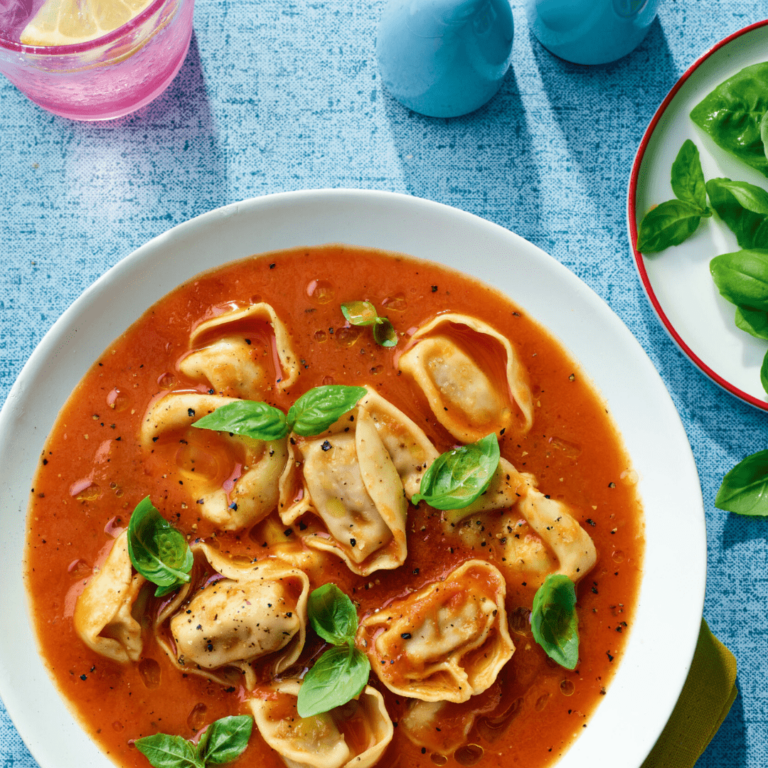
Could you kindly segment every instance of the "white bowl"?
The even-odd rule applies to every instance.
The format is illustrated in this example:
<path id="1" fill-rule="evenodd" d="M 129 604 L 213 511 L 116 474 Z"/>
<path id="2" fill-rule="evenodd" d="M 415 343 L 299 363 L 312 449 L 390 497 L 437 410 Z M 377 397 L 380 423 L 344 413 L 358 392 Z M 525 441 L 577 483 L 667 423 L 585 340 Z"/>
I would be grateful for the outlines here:
<path id="1" fill-rule="evenodd" d="M 346 190 L 325 190 L 274 195 L 227 206 L 185 223 L 154 239 L 112 268 L 77 300 L 54 325 L 28 360 L 0 413 L 0 462 L 4 476 L 0 497 L 0 555 L 3 565 L 0 600 L 4 631 L 0 635 L 0 693 L 21 736 L 42 768 L 96 768 L 113 765 L 77 724 L 41 661 L 27 608 L 22 572 L 26 509 L 30 485 L 44 441 L 68 395 L 100 353 L 153 303 L 198 272 L 256 253 L 320 244 L 341 243 L 405 253 L 456 268 L 498 287 L 556 335 L 598 386 L 621 432 L 640 479 L 639 488 L 646 515 L 646 555 L 640 597 L 624 659 L 588 727 L 558 764 L 558 768 L 639 768 L 664 727 L 686 679 L 698 636 L 706 581 L 706 543 L 704 513 L 697 472 L 683 427 L 660 377 L 634 337 L 605 303 L 573 274 L 530 243 L 500 227 L 466 213 L 431 202 L 395 194 Z"/>

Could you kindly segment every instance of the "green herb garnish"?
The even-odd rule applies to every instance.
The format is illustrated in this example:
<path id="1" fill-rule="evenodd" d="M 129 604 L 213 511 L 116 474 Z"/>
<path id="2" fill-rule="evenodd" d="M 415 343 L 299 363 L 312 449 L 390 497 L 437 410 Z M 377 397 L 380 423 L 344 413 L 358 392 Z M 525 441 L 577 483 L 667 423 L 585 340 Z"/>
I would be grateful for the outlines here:
<path id="1" fill-rule="evenodd" d="M 398 339 L 397 333 L 389 319 L 378 315 L 374 305 L 366 300 L 341 304 L 341 310 L 346 320 L 354 326 L 372 327 L 372 332 L 375 342 L 381 346 L 390 348 L 396 346 Z"/>
<path id="2" fill-rule="evenodd" d="M 578 619 L 575 607 L 576 601 L 576 593 L 574 583 L 567 576 L 549 574 L 535 594 L 531 619 L 531 626 L 534 639 L 555 662 L 568 669 L 574 669 L 577 665 L 579 648 Z"/>
<path id="3" fill-rule="evenodd" d="M 757 338 L 768 340 L 768 313 L 766 312 L 741 307 L 737 307 L 735 315 L 735 322 L 737 327 L 742 330 Z"/>
<path id="4" fill-rule="evenodd" d="M 241 400 L 223 406 L 195 422 L 194 427 L 218 431 L 223 431 L 265 441 L 278 440 L 285 436 L 289 431 L 285 415 L 281 410 L 266 403 L 247 400 Z"/>
<path id="5" fill-rule="evenodd" d="M 768 450 L 763 450 L 745 458 L 726 474 L 718 491 L 715 501 L 715 506 L 720 509 L 747 516 L 768 516 Z"/>
<path id="6" fill-rule="evenodd" d="M 136 747 L 149 761 L 154 768 L 204 768 L 211 765 L 221 765 L 232 762 L 240 756 L 246 748 L 252 731 L 253 721 L 250 716 L 231 716 L 217 720 L 206 729 L 197 746 L 180 736 L 174 736 L 161 733 L 138 739 L 134 742 Z"/>
<path id="7" fill-rule="evenodd" d="M 768 111 L 768 63 L 759 63 L 745 68 L 719 85 L 692 110 L 690 118 L 722 148 L 768 177 L 768 162 L 764 140 L 767 131 L 765 115 Z"/>
<path id="8" fill-rule="evenodd" d="M 311 625 L 317 634 L 327 642 L 338 646 L 354 640 L 358 625 L 357 613 L 351 600 L 334 583 L 328 583 L 310 593 L 308 604 L 308 614 Z"/>
<path id="9" fill-rule="evenodd" d="M 730 302 L 738 306 L 768 313 L 768 250 L 758 249 L 751 249 L 720 255 L 710 261 L 710 272 L 721 295 Z"/>
<path id="10" fill-rule="evenodd" d="M 162 597 L 190 581 L 190 574 L 194 561 L 194 557 L 183 535 L 166 521 L 152 504 L 149 497 L 145 497 L 135 508 L 128 525 L 128 550 L 130 559 L 136 571 L 157 586 L 155 597 Z"/>
<path id="11" fill-rule="evenodd" d="M 320 434 L 326 430 L 343 415 L 354 407 L 366 393 L 365 387 L 337 385 L 328 385 L 314 388 L 298 398 L 288 411 L 287 420 L 290 428 L 299 435 L 310 436 Z"/>
<path id="12" fill-rule="evenodd" d="M 197 750 L 205 765 L 220 765 L 232 762 L 241 755 L 246 748 L 252 732 L 253 722 L 251 716 L 229 716 L 216 721 L 205 731 L 198 744 Z"/>
<path id="13" fill-rule="evenodd" d="M 345 318 L 351 325 L 364 327 L 374 325 L 378 317 L 377 312 L 374 305 L 367 301 L 359 301 L 341 304 L 341 310 Z"/>
<path id="14" fill-rule="evenodd" d="M 687 139 L 683 144 L 671 168 L 671 185 L 677 199 L 664 202 L 649 211 L 641 222 L 639 227 L 636 247 L 640 253 L 655 253 L 682 243 L 696 231 L 702 218 L 712 216 L 712 211 L 706 206 L 706 188 L 698 151 L 694 143 Z"/>
<path id="15" fill-rule="evenodd" d="M 497 468 L 500 460 L 500 451 L 496 434 L 492 433 L 473 444 L 465 445 L 442 454 L 431 464 L 422 477 L 419 492 L 412 497 L 414 505 L 423 500 L 435 509 L 446 510 L 460 509 L 468 506 L 486 491 Z"/>
<path id="16" fill-rule="evenodd" d="M 691 140 L 685 140 L 671 168 L 671 184 L 673 192 L 678 200 L 690 203 L 695 206 L 701 211 L 708 212 L 707 205 L 707 192 L 698 149 Z"/>
<path id="17" fill-rule="evenodd" d="M 737 306 L 735 321 L 739 328 L 758 338 L 768 338 L 768 249 L 751 249 L 722 255 L 714 258 L 710 263 L 710 272 L 721 295 L 727 300 Z M 760 377 L 764 391 L 768 394 L 768 351 L 762 363 Z"/>
<path id="18" fill-rule="evenodd" d="M 746 182 L 735 181 L 725 178 L 717 178 L 707 182 L 706 186 L 710 201 L 717 214 L 734 233 L 741 248 L 768 248 L 768 192 L 761 188 Z"/>
<path id="19" fill-rule="evenodd" d="M 302 436 L 313 436 L 322 433 L 345 413 L 353 408 L 366 393 L 365 387 L 337 385 L 314 387 L 296 400 L 285 416 L 281 410 L 262 402 L 243 400 L 224 405 L 194 423 L 194 427 L 232 433 L 259 440 L 278 440 L 293 431 Z"/>
<path id="20" fill-rule="evenodd" d="M 342 705 L 359 695 L 367 684 L 370 672 L 370 663 L 366 655 L 354 646 L 355 636 L 358 626 L 357 613 L 351 599 L 334 584 L 326 584 L 311 593 L 308 604 L 308 614 L 311 625 L 320 637 L 335 646 L 325 652 L 304 677 L 298 695 L 297 710 L 300 717 L 309 717 L 323 713 Z"/>

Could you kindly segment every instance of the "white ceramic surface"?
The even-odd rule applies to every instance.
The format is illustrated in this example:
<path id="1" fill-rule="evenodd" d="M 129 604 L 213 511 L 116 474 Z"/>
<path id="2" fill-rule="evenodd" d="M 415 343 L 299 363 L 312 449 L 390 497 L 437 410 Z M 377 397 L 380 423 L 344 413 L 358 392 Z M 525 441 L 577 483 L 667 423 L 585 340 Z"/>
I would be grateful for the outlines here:
<path id="1" fill-rule="evenodd" d="M 709 272 L 709 262 L 717 255 L 739 250 L 735 236 L 716 215 L 702 223 L 696 233 L 683 244 L 649 256 L 635 255 L 644 286 L 661 321 L 684 352 L 698 368 L 726 390 L 757 407 L 768 409 L 768 397 L 761 386 L 760 369 L 768 344 L 738 329 L 734 322 L 735 307 L 720 296 Z M 734 35 L 700 58 L 681 79 L 659 109 L 641 144 L 630 185 L 630 217 L 637 226 L 650 208 L 674 197 L 670 183 L 671 166 L 684 141 L 691 138 L 699 149 L 705 178 L 727 177 L 768 188 L 768 180 L 759 172 L 728 154 L 690 120 L 689 113 L 715 87 L 745 67 L 768 59 L 768 21 Z M 630 228 L 630 242 L 634 241 Z"/>
<path id="2" fill-rule="evenodd" d="M 705 588 L 706 544 L 703 508 L 696 469 L 682 425 L 659 376 L 633 336 L 602 300 L 565 268 L 525 240 L 477 217 L 431 202 L 387 193 L 337 190 L 291 193 L 252 200 L 214 211 L 166 232 L 119 263 L 84 293 L 54 325 L 26 364 L 0 415 L 0 462 L 6 479 L 0 488 L 0 554 L 5 570 L 0 585 L 0 609 L 5 630 L 0 635 L 0 694 L 25 742 L 43 768 L 100 768 L 111 765 L 74 721 L 37 654 L 22 583 L 24 521 L 30 485 L 46 435 L 71 390 L 102 350 L 165 293 L 202 270 L 259 252 L 337 242 L 390 250 L 437 261 L 492 283 L 550 329 L 561 340 L 597 384 L 619 426 L 641 480 L 639 487 L 646 512 L 647 551 L 641 593 L 625 657 L 596 714 L 557 768 L 639 768 L 665 724 L 686 678 L 699 630 Z"/>

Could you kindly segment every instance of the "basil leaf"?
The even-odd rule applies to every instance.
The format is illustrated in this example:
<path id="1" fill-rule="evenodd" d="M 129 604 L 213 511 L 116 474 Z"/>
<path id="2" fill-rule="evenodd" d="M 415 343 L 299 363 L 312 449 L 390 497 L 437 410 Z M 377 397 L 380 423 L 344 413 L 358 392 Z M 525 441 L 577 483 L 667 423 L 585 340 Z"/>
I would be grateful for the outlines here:
<path id="1" fill-rule="evenodd" d="M 768 393 L 768 353 L 767 351 L 761 366 L 760 376 L 762 385 L 767 395 Z"/>
<path id="2" fill-rule="evenodd" d="M 707 182 L 706 187 L 712 205 L 718 215 L 736 235 L 739 246 L 743 248 L 768 247 L 768 192 L 747 182 L 732 181 L 725 178 L 718 178 Z"/>
<path id="3" fill-rule="evenodd" d="M 197 752 L 201 760 L 207 765 L 220 765 L 232 762 L 240 756 L 246 748 L 252 732 L 253 721 L 251 716 L 229 716 L 217 720 L 209 726 L 201 738 L 197 748 Z"/>
<path id="4" fill-rule="evenodd" d="M 760 133 L 761 139 L 763 143 L 763 148 L 767 158 L 768 158 L 768 110 L 763 116 L 760 123 Z"/>
<path id="5" fill-rule="evenodd" d="M 700 160 L 699 151 L 694 143 L 689 138 L 683 144 L 671 168 L 671 184 L 674 194 L 679 200 L 688 202 L 703 210 L 707 210 L 705 181 Z"/>
<path id="6" fill-rule="evenodd" d="M 360 301 L 341 304 L 341 310 L 345 318 L 351 325 L 358 326 L 369 326 L 374 324 L 377 320 L 377 313 L 374 305 L 367 301 Z"/>
<path id="7" fill-rule="evenodd" d="M 737 307 L 735 317 L 735 322 L 737 327 L 742 330 L 757 338 L 768 340 L 768 313 L 741 307 Z"/>
<path id="8" fill-rule="evenodd" d="M 284 413 L 278 409 L 265 403 L 247 400 L 242 400 L 219 407 L 213 412 L 196 421 L 193 426 L 199 428 L 232 433 L 263 441 L 278 440 L 287 435 L 289 431 Z"/>
<path id="9" fill-rule="evenodd" d="M 159 733 L 154 735 L 137 739 L 134 743 L 136 747 L 149 761 L 154 768 L 204 768 L 204 763 L 198 756 L 192 744 L 181 736 L 175 736 Z"/>
<path id="10" fill-rule="evenodd" d="M 720 509 L 742 515 L 753 516 L 768 516 L 768 450 L 763 450 L 745 458 L 726 474 L 718 491 L 715 501 L 715 506 Z"/>
<path id="11" fill-rule="evenodd" d="M 314 630 L 324 640 L 334 645 L 341 645 L 345 643 L 353 643 L 358 626 L 358 618 L 356 610 L 350 598 L 334 584 L 327 583 L 312 592 L 309 597 L 308 606 L 308 616 Z"/>
<path id="12" fill-rule="evenodd" d="M 531 624 L 533 637 L 549 656 L 560 665 L 571 670 L 576 667 L 578 660 L 579 641 L 578 630 L 578 617 L 575 609 L 576 595 L 574 584 L 567 576 L 549 574 L 534 596 Z"/>
<path id="13" fill-rule="evenodd" d="M 710 272 L 721 295 L 727 300 L 739 306 L 755 310 L 768 311 L 768 250 L 751 249 L 720 255 L 710 261 Z"/>
<path id="14" fill-rule="evenodd" d="M 193 555 L 183 535 L 166 521 L 152 504 L 149 496 L 140 501 L 131 516 L 128 527 L 128 548 L 129 556 L 134 568 L 149 581 L 157 585 L 156 596 L 161 596 L 189 581 L 194 559 Z"/>
<path id="15" fill-rule="evenodd" d="M 370 672 L 370 663 L 366 655 L 353 646 L 345 645 L 332 648 L 325 652 L 305 676 L 299 690 L 297 705 L 298 714 L 302 717 L 309 717 L 326 712 L 349 701 L 359 695 L 367 684 Z"/>
<path id="16" fill-rule="evenodd" d="M 373 337 L 378 345 L 389 348 L 396 346 L 398 342 L 398 335 L 392 324 L 387 318 L 377 317 L 376 322 L 373 328 Z"/>
<path id="17" fill-rule="evenodd" d="M 365 387 L 337 385 L 329 385 L 313 388 L 297 399 L 288 412 L 288 421 L 293 431 L 302 436 L 311 436 L 320 434 L 327 429 L 343 415 L 353 408 L 366 393 Z"/>
<path id="18" fill-rule="evenodd" d="M 496 434 L 492 433 L 473 444 L 469 444 L 444 453 L 433 462 L 422 477 L 419 492 L 413 496 L 412 503 L 416 504 L 423 500 L 436 509 L 445 510 L 459 509 L 470 505 L 486 490 L 499 464 L 500 452 Z"/>
<path id="19" fill-rule="evenodd" d="M 679 200 L 670 200 L 659 205 L 648 212 L 643 219 L 639 228 L 636 247 L 639 252 L 647 254 L 659 252 L 671 246 L 675 246 L 680 244 L 693 234 L 699 225 L 701 218 L 705 213 L 697 206 L 691 203 Z"/>
<path id="20" fill-rule="evenodd" d="M 761 124 L 768 107 L 768 63 L 760 63 L 745 68 L 718 86 L 693 109 L 690 116 L 694 123 L 707 132 L 720 147 L 768 177 L 768 160 L 761 135 Z"/>

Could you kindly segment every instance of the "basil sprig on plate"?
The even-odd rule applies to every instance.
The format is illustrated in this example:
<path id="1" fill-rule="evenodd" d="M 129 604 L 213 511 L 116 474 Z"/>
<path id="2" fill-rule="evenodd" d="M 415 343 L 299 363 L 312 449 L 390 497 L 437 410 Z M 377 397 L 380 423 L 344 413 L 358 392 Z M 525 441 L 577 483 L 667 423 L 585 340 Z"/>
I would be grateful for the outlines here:
<path id="1" fill-rule="evenodd" d="M 262 402 L 242 400 L 225 405 L 195 422 L 194 427 L 226 432 L 264 441 L 281 439 L 292 431 L 303 436 L 312 436 L 322 433 L 345 413 L 353 408 L 366 393 L 365 387 L 337 385 L 314 387 L 296 400 L 289 410 L 287 416 L 279 409 Z"/>
<path id="2" fill-rule="evenodd" d="M 723 254 L 712 259 L 710 263 L 710 272 L 721 295 L 727 300 L 735 305 L 768 313 L 768 249 L 745 249 L 738 252 Z"/>
<path id="3" fill-rule="evenodd" d="M 550 574 L 535 594 L 531 619 L 531 626 L 534 639 L 555 662 L 568 669 L 574 669 L 578 662 L 579 642 L 575 587 L 571 579 L 564 575 Z"/>
<path id="4" fill-rule="evenodd" d="M 335 646 L 325 652 L 304 677 L 298 695 L 297 710 L 300 717 L 309 717 L 323 713 L 346 703 L 360 694 L 368 682 L 370 671 L 370 661 L 354 644 L 358 623 L 357 613 L 349 597 L 333 584 L 329 583 L 313 591 L 308 600 L 308 614 L 311 625 L 320 637 Z"/>
<path id="5" fill-rule="evenodd" d="M 165 520 L 151 502 L 150 497 L 145 497 L 135 508 L 128 525 L 128 551 L 131 562 L 136 571 L 157 586 L 155 597 L 162 597 L 190 581 L 190 573 L 195 559 L 183 535 Z"/>
<path id="6" fill-rule="evenodd" d="M 696 231 L 702 218 L 711 216 L 712 212 L 706 205 L 706 187 L 698 150 L 692 141 L 685 140 L 671 168 L 671 187 L 677 199 L 666 201 L 650 210 L 642 220 L 639 228 L 636 247 L 639 252 L 647 254 L 659 252 L 669 247 L 681 244 Z"/>
<path id="7" fill-rule="evenodd" d="M 737 307 L 735 317 L 736 327 L 757 338 L 768 340 L 768 313 L 741 307 Z"/>
<path id="8" fill-rule="evenodd" d="M 726 474 L 718 491 L 715 501 L 715 506 L 720 509 L 747 516 L 768 516 L 768 450 L 763 450 L 745 458 Z"/>
<path id="9" fill-rule="evenodd" d="M 710 272 L 721 295 L 727 300 L 737 306 L 735 320 L 737 327 L 758 338 L 768 339 L 768 249 L 753 248 L 717 256 L 710 263 Z M 760 376 L 763 388 L 768 394 L 768 352 L 766 352 L 761 368 Z"/>
<path id="10" fill-rule="evenodd" d="M 149 761 L 154 768 L 203 768 L 207 766 L 231 763 L 241 755 L 247 747 L 252 731 L 253 721 L 250 716 L 231 716 L 217 720 L 208 727 L 196 746 L 182 737 L 160 733 L 135 740 L 135 746 Z"/>
<path id="11" fill-rule="evenodd" d="M 367 301 L 357 301 L 341 304 L 341 310 L 346 320 L 354 326 L 372 327 L 373 337 L 377 344 L 384 347 L 395 347 L 398 341 L 397 333 L 388 318 L 379 316 L 373 304 Z"/>
<path id="12" fill-rule="evenodd" d="M 719 85 L 692 110 L 690 118 L 722 148 L 768 177 L 768 162 L 764 137 L 768 134 L 765 117 L 768 112 L 768 61 L 747 67 Z"/>
<path id="13" fill-rule="evenodd" d="M 724 223 L 733 231 L 741 248 L 768 248 L 768 192 L 761 188 L 746 182 L 735 181 L 725 178 L 715 178 L 706 183 L 710 203 Z"/>
<path id="14" fill-rule="evenodd" d="M 492 433 L 473 444 L 468 444 L 441 454 L 430 466 L 422 476 L 419 492 L 413 496 L 412 501 L 415 505 L 423 500 L 435 509 L 446 510 L 460 509 L 468 506 L 486 491 L 497 468 L 500 460 L 500 451 L 496 434 Z"/>

